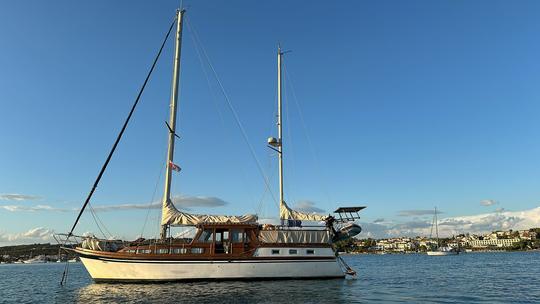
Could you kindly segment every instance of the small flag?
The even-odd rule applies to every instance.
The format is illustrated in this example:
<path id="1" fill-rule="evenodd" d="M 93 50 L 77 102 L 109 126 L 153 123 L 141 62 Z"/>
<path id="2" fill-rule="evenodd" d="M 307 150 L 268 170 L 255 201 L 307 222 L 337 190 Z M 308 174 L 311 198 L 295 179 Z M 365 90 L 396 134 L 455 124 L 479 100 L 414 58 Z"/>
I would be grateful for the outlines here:
<path id="1" fill-rule="evenodd" d="M 181 171 L 181 168 L 177 165 L 172 162 L 169 162 L 169 167 L 173 170 L 179 172 Z"/>

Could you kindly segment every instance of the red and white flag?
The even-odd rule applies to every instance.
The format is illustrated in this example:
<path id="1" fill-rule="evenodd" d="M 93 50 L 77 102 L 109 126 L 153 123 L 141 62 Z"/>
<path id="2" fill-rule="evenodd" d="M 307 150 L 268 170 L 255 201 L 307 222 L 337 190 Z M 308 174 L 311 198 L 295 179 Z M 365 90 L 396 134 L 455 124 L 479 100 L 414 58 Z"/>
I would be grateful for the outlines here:
<path id="1" fill-rule="evenodd" d="M 181 171 L 181 168 L 177 165 L 172 162 L 169 162 L 169 167 L 173 170 L 179 172 Z"/>

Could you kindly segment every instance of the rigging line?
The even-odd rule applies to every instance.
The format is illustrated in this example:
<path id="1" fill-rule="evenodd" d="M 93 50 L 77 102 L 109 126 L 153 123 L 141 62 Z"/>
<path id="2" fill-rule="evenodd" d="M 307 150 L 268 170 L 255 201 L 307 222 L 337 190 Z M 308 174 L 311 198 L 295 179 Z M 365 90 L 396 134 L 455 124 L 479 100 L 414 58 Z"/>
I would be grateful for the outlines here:
<path id="1" fill-rule="evenodd" d="M 86 199 L 68 235 L 68 239 L 72 235 L 75 228 L 79 220 L 90 200 L 94 192 L 98 185 L 100 180 L 106 169 L 127 126 L 138 103 L 153 71 L 171 32 L 176 22 L 176 17 L 175 17 L 165 37 L 149 71 L 141 87 L 133 105 L 108 155 Z"/>
<path id="2" fill-rule="evenodd" d="M 193 33 L 190 36 L 194 44 L 196 52 L 198 56 L 199 61 L 207 82 L 212 98 L 213 103 L 219 115 L 222 127 L 222 130 L 225 130 L 225 120 L 219 108 L 219 105 L 217 101 L 217 97 L 212 87 L 209 75 L 205 67 L 203 58 L 201 54 L 200 46 L 194 38 L 194 34 L 191 27 L 187 28 Z M 238 169 L 242 172 L 243 182 L 245 187 L 249 188 L 247 181 L 248 179 L 245 170 L 242 168 Z M 255 201 L 253 195 L 250 191 L 248 195 L 252 201 Z"/>
<path id="3" fill-rule="evenodd" d="M 152 208 L 152 206 L 151 206 L 154 201 L 156 192 L 162 177 L 163 170 L 168 164 L 164 166 L 163 164 L 166 163 L 167 153 L 167 151 L 165 151 L 164 155 L 161 161 L 160 162 L 160 169 L 156 182 L 152 197 L 148 206 L 148 209 L 146 214 L 145 219 L 141 232 L 140 239 L 142 239 L 148 220 L 149 219 Z M 158 221 L 158 225 L 162 224 L 160 222 L 162 221 Z"/>
<path id="4" fill-rule="evenodd" d="M 265 197 L 266 197 L 266 193 L 268 193 L 268 189 L 266 187 L 261 197 L 256 209 L 256 214 L 262 214 L 263 205 Z M 273 166 L 269 166 L 270 168 L 270 172 L 272 172 L 270 176 L 270 179 L 273 179 L 275 175 L 275 165 Z"/>
<path id="5" fill-rule="evenodd" d="M 89 203 L 89 207 L 91 212 L 91 214 L 94 219 L 98 228 L 103 235 L 104 235 L 106 239 L 107 237 L 103 231 L 100 227 L 100 225 L 102 226 L 105 231 L 109 234 L 109 238 L 113 236 L 110 232 L 106 227 L 105 225 L 98 216 L 96 212 L 91 203 Z"/>
<path id="6" fill-rule="evenodd" d="M 331 197 L 330 195 L 324 179 L 323 178 L 322 170 L 319 159 L 315 151 L 314 146 L 308 131 L 307 124 L 302 113 L 300 105 L 293 84 L 292 79 L 289 75 L 285 61 L 283 64 L 284 68 L 285 76 L 286 74 L 287 83 L 290 87 L 293 98 L 298 111 L 304 132 L 309 145 L 311 154 L 317 168 L 319 178 L 322 185 L 323 190 L 327 198 L 328 202 L 331 202 Z"/>
<path id="7" fill-rule="evenodd" d="M 266 158 L 268 167 L 266 172 L 271 172 L 268 180 L 273 180 L 275 176 L 276 168 L 276 163 L 274 153 L 273 149 Z M 268 191 L 266 186 L 262 195 L 256 210 L 260 210 L 256 214 L 263 214 L 264 200 Z M 275 122 L 268 126 L 268 130 L 267 130 L 266 134 L 273 134 L 275 131 Z M 277 107 L 273 109 L 272 117 L 277 117 Z M 272 100 L 277 100 L 277 93 L 278 92 L 274 91 L 274 95 Z"/>
<path id="8" fill-rule="evenodd" d="M 292 120 L 290 115 L 289 106 L 289 91 L 286 86 L 283 86 L 283 91 L 285 98 L 285 110 L 288 141 L 288 151 L 291 151 L 286 155 L 290 156 L 290 161 L 288 161 L 292 170 L 287 171 L 287 175 L 290 177 L 286 180 L 292 180 L 294 181 L 296 169 L 296 162 L 295 153 L 296 151 L 293 145 L 293 139 L 291 131 L 291 124 Z M 293 188 L 289 187 L 290 183 L 285 185 L 288 197 L 291 199 L 291 203 L 295 203 L 295 193 L 291 189 Z M 287 83 L 288 77 L 283 77 L 283 82 Z M 287 76 L 287 74 L 283 75 Z"/>
<path id="9" fill-rule="evenodd" d="M 190 36 L 194 44 L 197 56 L 198 56 L 199 62 L 204 75 L 211 94 L 213 103 L 220 118 L 223 127 L 225 127 L 225 121 L 223 115 L 219 109 L 219 106 L 217 102 L 217 97 L 212 87 L 209 75 L 204 65 L 204 61 L 200 51 L 197 43 L 193 35 Z M 191 31 L 190 27 L 187 28 Z"/>
<path id="10" fill-rule="evenodd" d="M 94 211 L 93 213 L 93 209 L 91 209 L 91 214 L 96 225 L 99 231 L 100 231 L 104 238 L 108 238 L 107 237 L 101 228 L 99 222 L 95 216 Z"/>
<path id="11" fill-rule="evenodd" d="M 148 206 L 148 209 L 146 214 L 144 223 L 141 231 L 140 238 L 142 238 L 148 221 L 149 215 L 152 209 L 152 205 L 154 202 L 155 195 L 157 191 L 157 189 L 161 180 L 162 175 L 163 171 L 164 168 L 163 163 L 165 163 L 166 157 L 166 153 L 162 161 L 160 163 L 163 165 L 160 165 L 160 169 L 156 182 L 152 197 Z"/>
<path id="12" fill-rule="evenodd" d="M 276 204 L 279 205 L 277 200 L 274 194 L 271 190 L 270 184 L 266 175 L 262 169 L 262 167 L 258 159 L 252 146 L 249 141 L 247 134 L 232 104 L 216 71 L 211 62 L 207 53 L 201 43 L 197 33 L 193 27 L 192 29 L 190 22 L 186 22 L 188 26 L 193 33 L 199 44 L 206 60 L 211 69 L 216 80 L 227 103 L 227 104 L 235 119 L 235 121 L 240 130 L 244 140 L 250 151 L 251 155 L 255 161 L 258 169 L 264 180 L 265 184 L 273 199 Z"/>

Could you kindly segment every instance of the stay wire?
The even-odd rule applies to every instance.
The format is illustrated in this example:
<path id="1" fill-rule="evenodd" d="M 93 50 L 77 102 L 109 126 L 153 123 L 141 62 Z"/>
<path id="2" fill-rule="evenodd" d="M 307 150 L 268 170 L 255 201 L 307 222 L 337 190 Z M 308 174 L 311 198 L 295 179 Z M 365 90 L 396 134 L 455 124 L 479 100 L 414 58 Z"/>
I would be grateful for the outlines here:
<path id="1" fill-rule="evenodd" d="M 217 97 L 210 80 L 210 76 L 209 76 L 204 64 L 204 60 L 201 52 L 199 43 L 195 40 L 194 35 L 191 28 L 189 26 L 188 29 L 193 33 L 190 36 L 194 44 L 195 49 L 202 69 L 206 79 L 208 87 L 212 97 L 212 101 L 220 118 L 220 120 L 222 127 L 222 131 L 226 130 L 225 125 L 225 121 L 224 116 L 220 110 L 219 105 L 217 101 Z M 247 181 L 248 179 L 245 171 L 243 168 L 239 168 L 242 174 L 244 186 L 247 188 L 249 188 Z M 255 200 L 251 192 L 246 195 L 248 195 L 252 201 L 256 201 Z M 256 208 L 255 213 L 258 214 L 257 210 Z"/>
<path id="2" fill-rule="evenodd" d="M 296 175 L 292 173 L 296 173 L 296 163 L 295 152 L 296 150 L 293 144 L 293 139 L 291 129 L 291 123 L 292 121 L 289 110 L 289 91 L 286 85 L 283 88 L 283 94 L 285 97 L 285 116 L 287 123 L 286 125 L 288 142 L 287 148 L 290 152 L 286 154 L 291 156 L 287 161 L 287 163 L 291 164 L 287 167 L 293 168 L 287 172 L 288 180 L 295 180 Z M 284 187 L 285 187 L 287 195 L 290 199 L 291 203 L 294 203 L 295 199 L 295 193 L 291 190 L 292 188 L 288 186 L 293 184 L 288 182 Z M 287 84 L 288 78 L 286 73 L 283 78 L 283 82 Z"/>
<path id="3" fill-rule="evenodd" d="M 109 237 L 112 237 L 112 235 L 105 225 L 98 216 L 93 207 L 91 203 L 89 203 L 89 207 L 91 212 L 91 214 L 98 228 L 105 238 L 107 238 L 107 237 L 101 228 L 102 227 L 109 235 Z"/>
<path id="4" fill-rule="evenodd" d="M 199 38 L 197 33 L 188 20 L 187 24 L 190 29 L 193 33 L 199 45 L 208 64 L 212 71 L 214 76 L 225 99 L 229 109 L 232 113 L 236 123 L 241 132 L 242 135 L 245 142 L 248 147 L 252 157 L 254 160 L 267 188 L 276 204 L 279 205 L 277 200 L 271 188 L 267 177 L 263 170 L 261 165 L 256 155 L 253 147 L 250 142 L 246 132 L 240 120 L 236 111 L 233 106 L 215 69 L 211 62 L 207 53 Z"/>
<path id="5" fill-rule="evenodd" d="M 161 180 L 162 175 L 164 167 L 166 166 L 162 165 L 161 164 L 159 173 L 156 182 L 153 192 L 152 197 L 148 206 L 148 209 L 146 214 L 144 223 L 141 230 L 140 238 L 142 238 L 148 221 L 149 215 L 152 209 L 152 205 L 154 202 L 155 196 L 157 192 L 157 189 Z M 166 158 L 166 153 L 163 159 L 162 164 L 165 162 Z"/>
<path id="6" fill-rule="evenodd" d="M 285 76 L 286 74 L 287 83 L 290 87 L 290 90 L 292 94 L 293 99 L 297 108 L 302 125 L 310 150 L 313 160 L 317 169 L 319 178 L 322 185 L 322 189 L 324 192 L 329 203 L 332 201 L 331 196 L 326 185 L 325 181 L 322 168 L 321 168 L 319 159 L 315 151 L 312 139 L 308 131 L 307 124 L 303 115 L 296 93 L 296 91 L 293 85 L 292 78 L 290 77 L 285 61 L 283 64 L 284 68 Z"/>

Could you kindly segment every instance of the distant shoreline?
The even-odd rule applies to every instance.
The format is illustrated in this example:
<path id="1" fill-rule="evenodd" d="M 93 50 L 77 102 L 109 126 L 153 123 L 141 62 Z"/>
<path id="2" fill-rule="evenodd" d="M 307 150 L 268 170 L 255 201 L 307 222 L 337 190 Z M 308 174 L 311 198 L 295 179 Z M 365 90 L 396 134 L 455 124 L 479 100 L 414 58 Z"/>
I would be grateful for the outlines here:
<path id="1" fill-rule="evenodd" d="M 417 252 L 413 251 L 409 252 L 395 252 L 389 251 L 387 252 L 340 252 L 339 255 L 409 255 L 411 254 L 426 255 L 426 252 Z M 458 254 L 466 254 L 487 253 L 504 253 L 527 252 L 539 252 L 540 254 L 540 249 L 529 249 L 525 250 L 485 250 L 463 251 Z"/>

